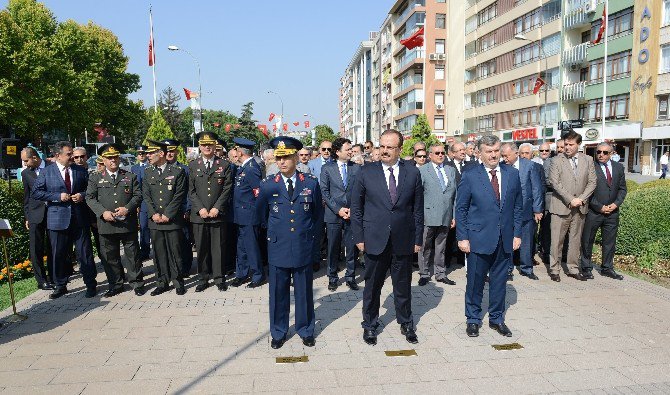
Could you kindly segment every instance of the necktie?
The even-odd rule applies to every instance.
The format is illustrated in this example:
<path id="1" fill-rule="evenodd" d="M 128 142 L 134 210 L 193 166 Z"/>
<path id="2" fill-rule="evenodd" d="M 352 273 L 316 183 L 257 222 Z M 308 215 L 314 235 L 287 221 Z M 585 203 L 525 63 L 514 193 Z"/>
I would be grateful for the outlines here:
<path id="1" fill-rule="evenodd" d="M 500 202 L 500 195 L 498 179 L 496 174 L 496 170 L 490 170 L 491 178 L 491 182 L 497 201 Z"/>
<path id="2" fill-rule="evenodd" d="M 611 173 L 606 163 L 605 165 L 606 177 L 608 185 L 610 185 L 611 187 L 612 182 L 612 178 Z"/>
<path id="3" fill-rule="evenodd" d="M 206 161 L 206 168 L 208 172 L 211 168 L 211 163 L 210 161 Z"/>
<path id="4" fill-rule="evenodd" d="M 293 182 L 291 178 L 290 177 L 287 181 L 288 185 L 287 190 L 290 198 L 292 198 L 293 192 L 294 194 L 294 189 Z"/>
<path id="5" fill-rule="evenodd" d="M 342 170 L 341 171 L 343 185 L 346 189 L 347 183 L 347 167 L 346 163 L 345 163 L 341 165 Z"/>
<path id="6" fill-rule="evenodd" d="M 459 174 L 462 173 L 462 162 L 459 162 L 458 164 L 458 168 Z"/>
<path id="7" fill-rule="evenodd" d="M 441 165 L 437 167 L 437 171 L 438 177 L 442 191 L 443 193 L 446 189 L 446 185 L 442 171 L 442 165 Z"/>
<path id="8" fill-rule="evenodd" d="M 71 195 L 72 189 L 70 174 L 68 166 L 67 168 L 66 166 L 65 171 L 64 182 L 66 187 L 67 193 Z"/>
<path id="9" fill-rule="evenodd" d="M 572 163 L 573 171 L 576 177 L 577 173 L 577 166 L 576 157 L 572 157 L 571 159 Z"/>
<path id="10" fill-rule="evenodd" d="M 113 174 L 111 175 L 113 183 L 115 183 L 116 179 L 116 174 Z"/>
<path id="11" fill-rule="evenodd" d="M 397 197 L 397 190 L 396 179 L 393 172 L 393 167 L 389 167 L 388 172 L 389 170 L 389 180 L 388 185 L 391 201 L 394 205 L 396 203 Z"/>

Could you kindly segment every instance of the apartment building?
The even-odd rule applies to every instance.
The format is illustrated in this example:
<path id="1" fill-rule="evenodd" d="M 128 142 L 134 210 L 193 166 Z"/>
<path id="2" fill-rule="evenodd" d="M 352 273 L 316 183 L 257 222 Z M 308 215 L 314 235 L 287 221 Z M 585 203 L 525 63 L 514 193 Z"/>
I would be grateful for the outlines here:
<path id="1" fill-rule="evenodd" d="M 340 135 L 350 139 L 353 143 L 362 143 L 370 138 L 371 126 L 371 63 L 373 40 L 377 37 L 377 32 L 369 32 L 369 39 L 360 43 L 353 56 L 340 82 Z"/>
<path id="2" fill-rule="evenodd" d="M 391 73 L 392 67 L 392 39 L 391 17 L 387 15 L 379 30 L 379 33 L 373 43 L 372 52 L 372 64 L 371 95 L 372 99 L 371 112 L 371 133 L 370 140 L 377 143 L 382 132 L 393 127 L 393 98 L 391 93 L 392 81 Z"/>

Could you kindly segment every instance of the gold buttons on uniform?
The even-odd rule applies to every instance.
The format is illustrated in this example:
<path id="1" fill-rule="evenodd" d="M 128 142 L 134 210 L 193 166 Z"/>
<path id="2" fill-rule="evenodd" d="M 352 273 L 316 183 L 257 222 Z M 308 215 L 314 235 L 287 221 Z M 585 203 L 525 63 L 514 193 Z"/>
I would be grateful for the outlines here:
<path id="1" fill-rule="evenodd" d="M 292 233 L 294 230 L 294 228 L 289 229 L 291 230 Z"/>
<path id="2" fill-rule="evenodd" d="M 293 223 L 294 221 L 294 219 L 291 219 L 290 222 Z"/>
<path id="3" fill-rule="evenodd" d="M 294 214 L 294 210 L 290 210 L 290 213 L 293 214 Z"/>

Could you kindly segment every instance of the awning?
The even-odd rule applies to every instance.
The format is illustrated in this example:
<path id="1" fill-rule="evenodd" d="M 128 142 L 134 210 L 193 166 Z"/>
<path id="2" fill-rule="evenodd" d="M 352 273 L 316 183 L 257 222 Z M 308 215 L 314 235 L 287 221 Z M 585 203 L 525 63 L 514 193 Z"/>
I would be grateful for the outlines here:
<path id="1" fill-rule="evenodd" d="M 644 140 L 665 139 L 670 138 L 670 126 L 660 126 L 658 127 L 653 127 L 643 128 L 642 133 L 642 139 Z"/>

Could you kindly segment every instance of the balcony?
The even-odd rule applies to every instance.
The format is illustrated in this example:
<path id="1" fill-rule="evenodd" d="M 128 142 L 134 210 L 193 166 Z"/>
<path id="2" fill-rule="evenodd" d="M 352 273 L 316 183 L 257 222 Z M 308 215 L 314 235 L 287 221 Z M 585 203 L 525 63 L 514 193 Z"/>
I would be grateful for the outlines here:
<path id="1" fill-rule="evenodd" d="M 583 43 L 576 46 L 567 49 L 563 51 L 562 62 L 564 66 L 578 65 L 585 64 L 587 60 L 588 50 L 589 43 Z"/>
<path id="2" fill-rule="evenodd" d="M 423 80 L 422 75 L 418 74 L 419 75 L 407 76 L 401 81 L 401 82 L 398 87 L 398 91 L 401 91 L 406 89 L 413 85 L 421 85 L 423 84 Z"/>
<path id="3" fill-rule="evenodd" d="M 595 12 L 597 0 L 582 0 L 580 1 L 576 1 L 568 2 L 564 16 L 564 30 L 569 30 L 584 27 L 591 24 L 591 14 Z"/>
<path id="4" fill-rule="evenodd" d="M 420 49 L 415 49 L 407 53 L 402 58 L 398 60 L 397 70 L 401 70 L 402 69 L 408 64 L 411 62 L 415 61 L 417 59 L 423 59 L 424 53 L 424 51 Z"/>
<path id="5" fill-rule="evenodd" d="M 562 92 L 562 100 L 568 102 L 585 102 L 586 100 L 585 91 L 586 93 L 586 81 L 570 84 L 564 86 Z"/>

